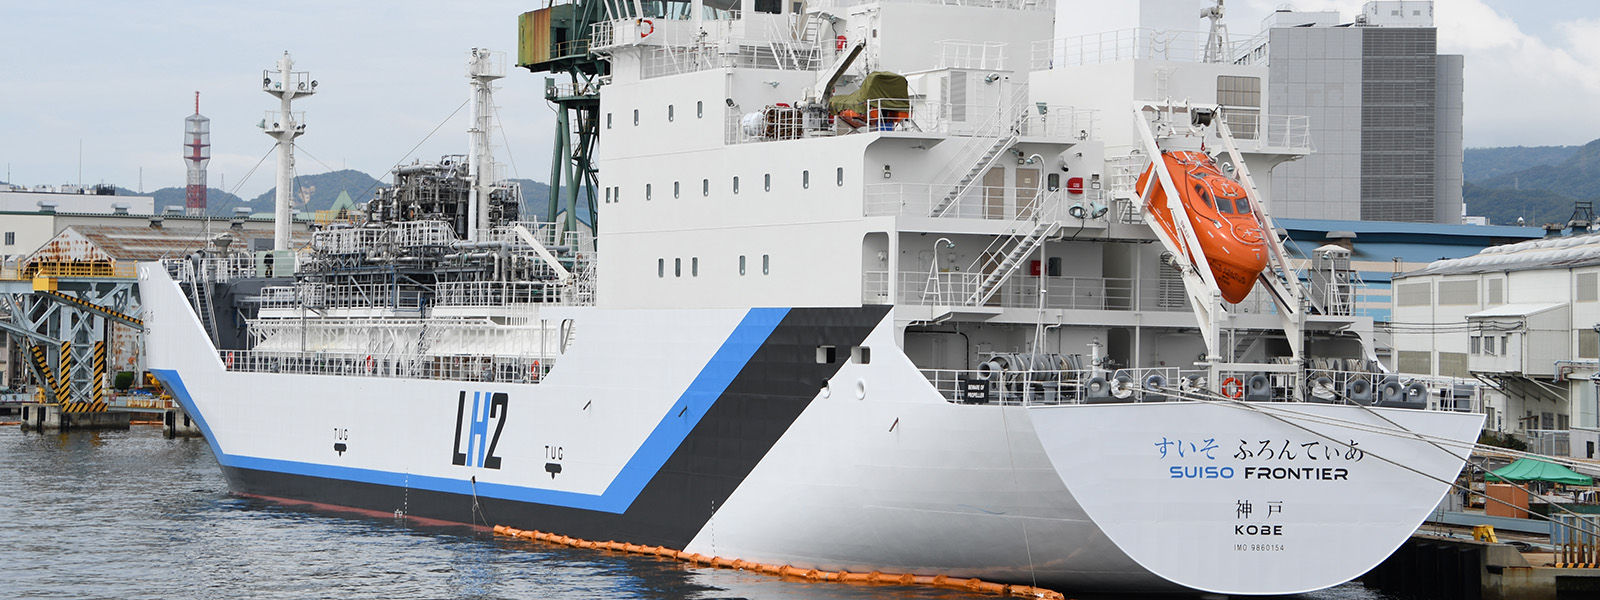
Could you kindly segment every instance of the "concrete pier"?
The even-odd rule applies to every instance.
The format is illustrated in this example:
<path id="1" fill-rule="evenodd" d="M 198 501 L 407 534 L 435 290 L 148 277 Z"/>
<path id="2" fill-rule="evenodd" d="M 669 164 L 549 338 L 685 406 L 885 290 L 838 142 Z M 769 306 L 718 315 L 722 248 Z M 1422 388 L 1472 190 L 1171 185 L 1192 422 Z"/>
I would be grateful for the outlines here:
<path id="1" fill-rule="evenodd" d="M 129 429 L 131 422 L 132 413 L 107 411 L 99 412 L 68 412 L 63 410 L 63 405 L 30 403 L 21 405 L 21 426 L 23 430 L 50 432 L 78 429 Z"/>
<path id="2" fill-rule="evenodd" d="M 181 408 L 166 409 L 162 417 L 163 431 L 164 436 L 169 439 L 180 437 L 199 437 L 203 435 L 197 423 Z"/>
<path id="3" fill-rule="evenodd" d="M 1360 579 L 1365 586 L 1406 598 L 1452 600 L 1571 600 L 1600 598 L 1600 569 L 1551 567 L 1550 554 L 1523 554 L 1512 545 L 1416 534 L 1391 556 Z"/>

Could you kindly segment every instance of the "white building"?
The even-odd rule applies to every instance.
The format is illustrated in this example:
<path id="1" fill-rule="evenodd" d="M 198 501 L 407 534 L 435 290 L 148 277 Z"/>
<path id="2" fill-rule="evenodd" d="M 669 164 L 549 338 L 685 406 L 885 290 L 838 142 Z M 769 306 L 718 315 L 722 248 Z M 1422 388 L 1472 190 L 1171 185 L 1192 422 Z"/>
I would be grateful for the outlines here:
<path id="1" fill-rule="evenodd" d="M 1595 459 L 1600 441 L 1600 410 L 1597 406 L 1597 373 L 1600 369 L 1600 234 L 1582 234 L 1491 247 L 1472 257 L 1437 261 L 1426 268 L 1394 278 L 1393 337 L 1398 372 L 1476 379 L 1492 385 L 1497 392 L 1486 428 L 1525 435 L 1541 452 Z"/>

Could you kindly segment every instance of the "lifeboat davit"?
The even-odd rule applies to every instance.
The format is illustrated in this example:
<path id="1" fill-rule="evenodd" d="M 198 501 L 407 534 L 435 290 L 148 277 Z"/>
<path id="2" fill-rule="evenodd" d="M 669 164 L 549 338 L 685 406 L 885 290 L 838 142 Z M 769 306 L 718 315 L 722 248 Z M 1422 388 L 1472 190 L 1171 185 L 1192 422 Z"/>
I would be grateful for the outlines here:
<path id="1" fill-rule="evenodd" d="M 1162 157 L 1179 193 L 1182 204 L 1223 297 L 1228 303 L 1238 303 L 1248 295 L 1258 277 L 1267 266 L 1268 254 L 1264 235 L 1244 188 L 1240 183 L 1223 174 L 1211 156 L 1201 152 L 1179 151 L 1163 152 Z M 1150 198 L 1146 198 L 1146 211 L 1171 239 L 1178 240 L 1172 211 L 1168 210 L 1166 189 L 1157 182 Z M 1144 190 L 1154 172 L 1154 164 L 1138 178 L 1137 189 Z"/>

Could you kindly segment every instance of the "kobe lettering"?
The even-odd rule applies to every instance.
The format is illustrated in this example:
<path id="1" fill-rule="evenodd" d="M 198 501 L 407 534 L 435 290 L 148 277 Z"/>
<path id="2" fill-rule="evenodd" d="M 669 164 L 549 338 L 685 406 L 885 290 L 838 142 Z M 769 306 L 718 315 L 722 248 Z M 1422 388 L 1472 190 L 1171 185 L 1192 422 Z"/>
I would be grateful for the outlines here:
<path id="1" fill-rule="evenodd" d="M 501 459 L 495 452 L 506 421 L 508 398 L 506 393 L 473 392 L 469 402 L 468 392 L 461 391 L 458 401 L 452 462 L 455 465 L 495 469 L 500 469 Z M 491 420 L 495 424 L 492 437 L 488 434 Z M 470 410 L 470 421 L 466 420 Z"/>

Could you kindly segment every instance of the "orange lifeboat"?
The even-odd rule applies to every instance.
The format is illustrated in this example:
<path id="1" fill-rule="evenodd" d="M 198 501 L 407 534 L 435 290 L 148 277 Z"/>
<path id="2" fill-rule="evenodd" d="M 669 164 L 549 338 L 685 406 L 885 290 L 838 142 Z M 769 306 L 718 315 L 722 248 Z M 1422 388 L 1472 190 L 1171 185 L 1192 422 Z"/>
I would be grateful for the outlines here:
<path id="1" fill-rule="evenodd" d="M 1238 182 L 1222 174 L 1215 161 L 1206 153 L 1185 151 L 1163 152 L 1162 157 L 1177 189 L 1183 206 L 1224 299 L 1230 303 L 1238 303 L 1248 295 L 1259 275 L 1267 267 L 1268 251 L 1260 224 L 1254 214 L 1244 187 Z M 1165 188 L 1157 183 L 1146 205 L 1147 212 L 1171 239 L 1179 240 L 1172 212 L 1167 209 Z M 1144 190 L 1153 174 L 1154 164 L 1138 178 L 1137 189 Z"/>

